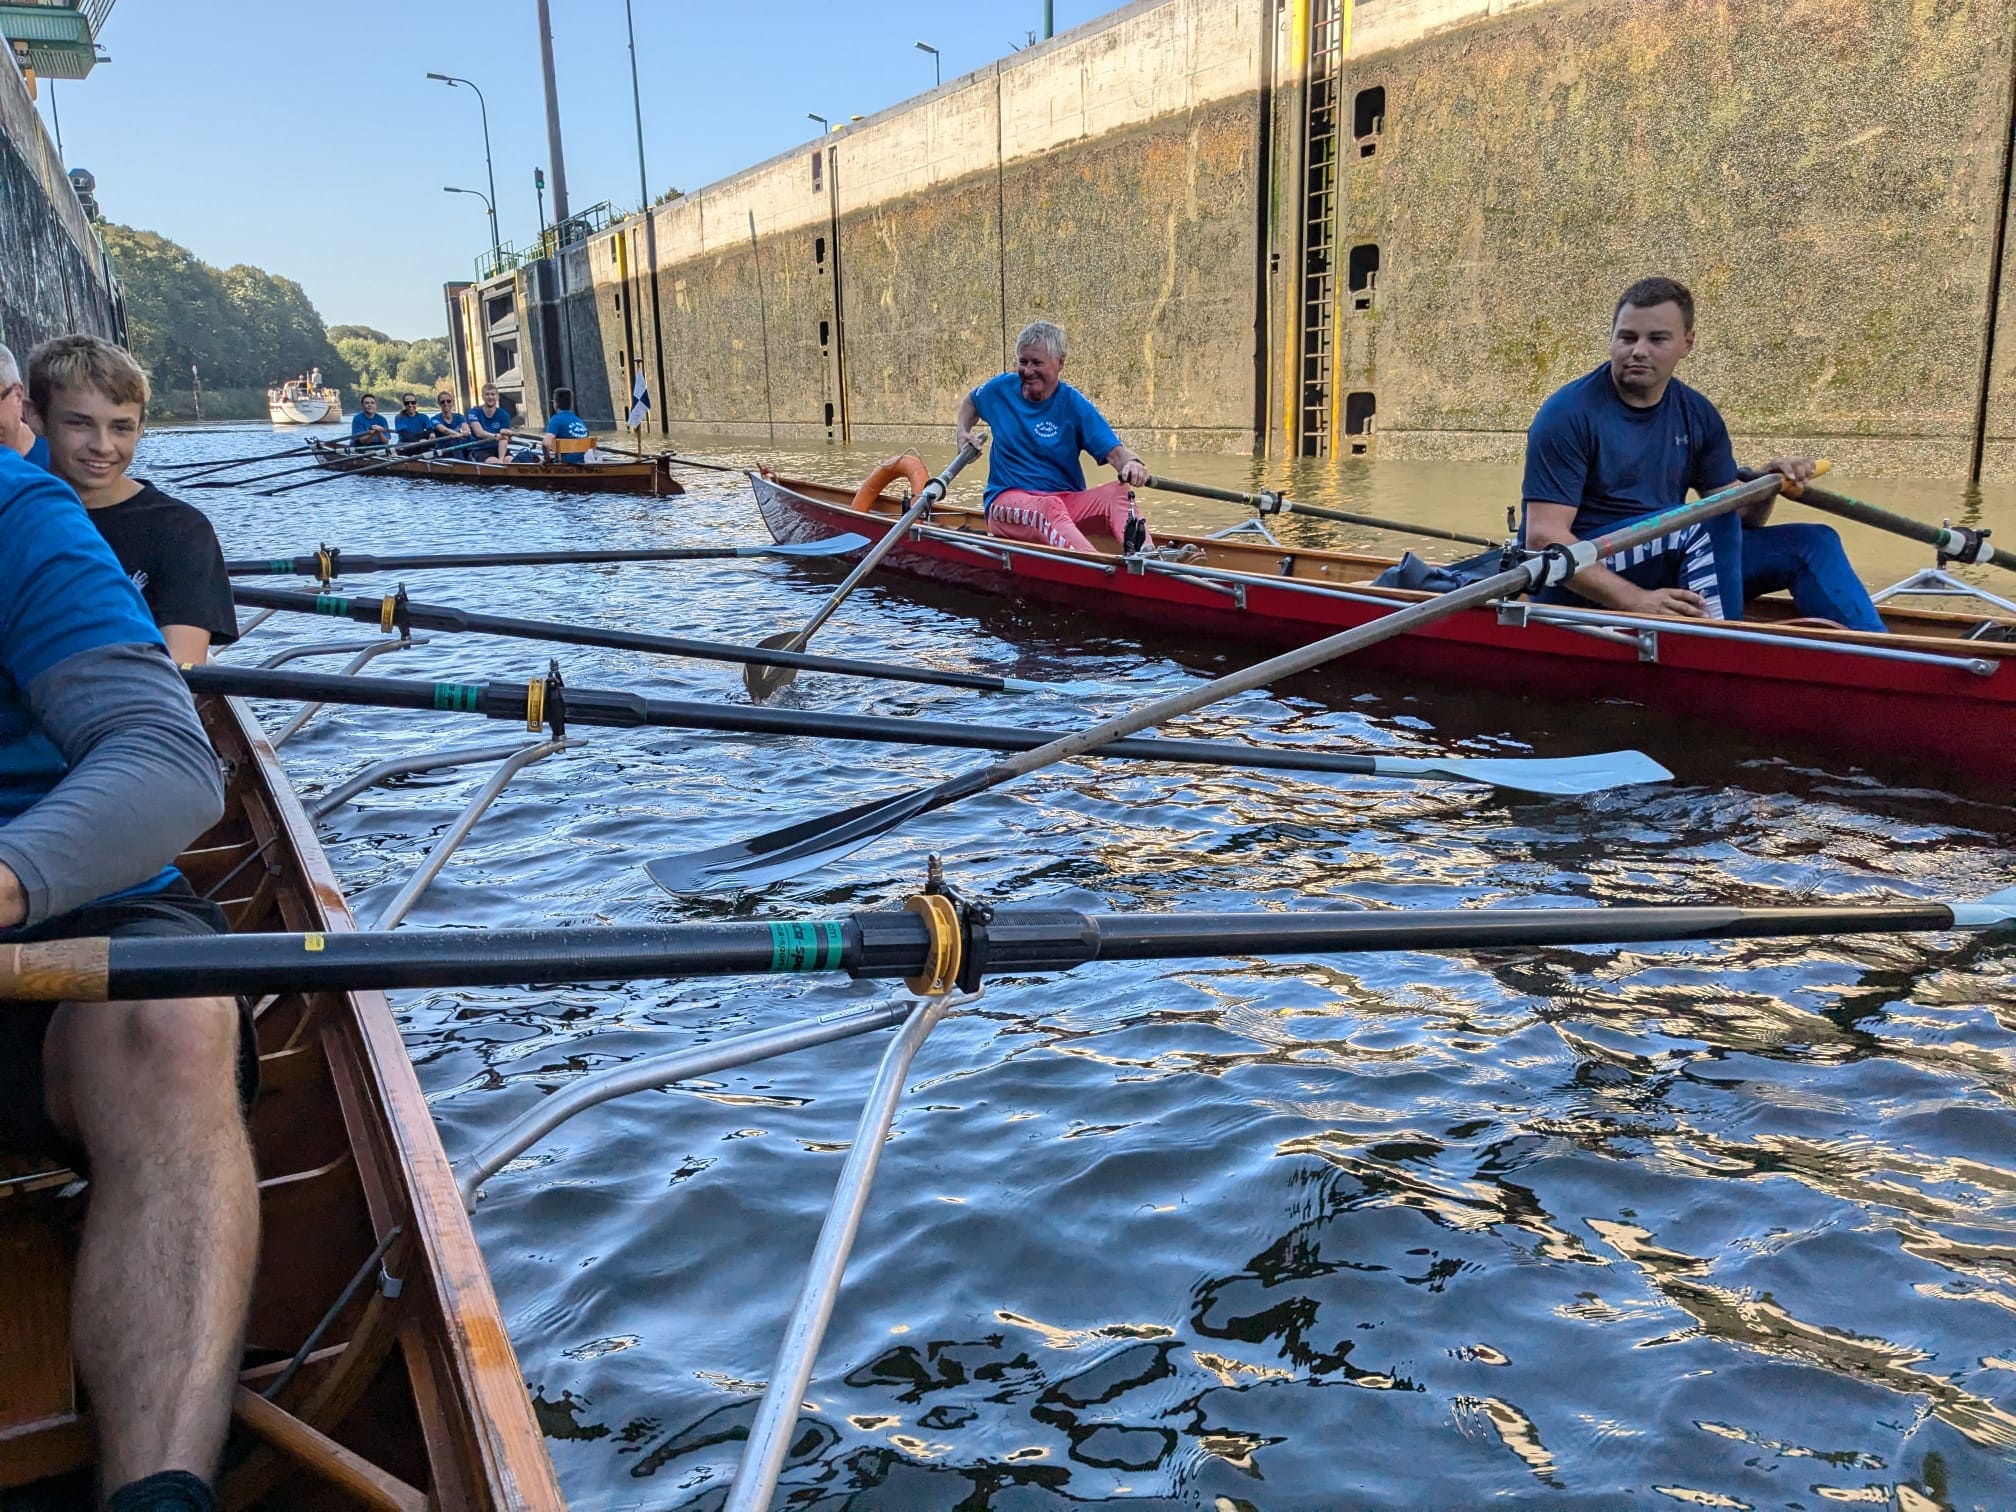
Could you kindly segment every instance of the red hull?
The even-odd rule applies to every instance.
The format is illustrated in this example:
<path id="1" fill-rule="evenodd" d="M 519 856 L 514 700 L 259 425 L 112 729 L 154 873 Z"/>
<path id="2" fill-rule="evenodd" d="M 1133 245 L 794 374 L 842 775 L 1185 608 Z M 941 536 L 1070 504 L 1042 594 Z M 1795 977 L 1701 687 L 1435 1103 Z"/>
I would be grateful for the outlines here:
<path id="1" fill-rule="evenodd" d="M 1749 623 L 1719 628 L 1741 639 L 1719 639 L 1661 618 L 1591 613 L 1586 626 L 1504 623 L 1492 609 L 1474 609 L 1357 654 L 1354 662 L 1432 680 L 1579 702 L 1610 698 L 1757 734 L 1938 765 L 1963 776 L 2005 786 L 2016 779 L 2016 644 L 1958 640 L 1979 618 L 1920 612 L 1890 613 L 1891 637 Z M 1155 563 L 1137 571 L 1119 559 L 992 542 L 975 510 L 939 509 L 928 526 L 885 559 L 895 572 L 1153 629 L 1274 646 L 1300 645 L 1361 624 L 1428 595 L 1366 586 L 1391 559 L 1197 538 L 1161 537 L 1198 546 L 1206 578 Z M 791 544 L 853 531 L 876 541 L 887 531 L 902 503 L 886 497 L 871 514 L 855 510 L 845 490 L 753 475 L 759 510 L 776 540 Z M 1887 660 L 1881 652 L 1921 656 L 1926 660 Z"/>

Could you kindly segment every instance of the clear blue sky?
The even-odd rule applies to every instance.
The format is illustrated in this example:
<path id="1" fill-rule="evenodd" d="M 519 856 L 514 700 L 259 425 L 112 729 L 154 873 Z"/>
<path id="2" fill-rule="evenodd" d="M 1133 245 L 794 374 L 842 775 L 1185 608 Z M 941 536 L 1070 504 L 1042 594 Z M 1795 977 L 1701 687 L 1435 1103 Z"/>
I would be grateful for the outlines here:
<path id="1" fill-rule="evenodd" d="M 92 170 L 107 218 L 167 235 L 221 268 L 243 261 L 300 281 L 327 322 L 369 324 L 405 339 L 444 331 L 441 284 L 467 276 L 489 237 L 481 200 L 442 193 L 444 184 L 486 190 L 478 104 L 469 92 L 425 80 L 429 70 L 472 78 L 488 98 L 502 239 L 526 243 L 538 232 L 532 172 L 546 157 L 534 0 L 492 0 L 487 4 L 285 5 L 266 0 L 122 0 L 100 40 L 112 58 L 84 81 L 54 86 L 67 164 Z M 933 86 L 932 59 L 913 47 L 921 39 L 940 47 L 947 80 L 1002 57 L 1042 27 L 1042 0 L 990 0 L 964 8 L 913 0 L 756 0 L 702 5 L 680 0 L 634 0 L 650 188 L 691 190 L 816 136 L 808 111 L 836 120 L 878 111 Z M 576 210 L 605 198 L 629 207 L 639 196 L 623 0 L 552 0 L 570 198 Z M 1056 0 L 1059 33 L 1115 8 L 1111 0 Z"/>

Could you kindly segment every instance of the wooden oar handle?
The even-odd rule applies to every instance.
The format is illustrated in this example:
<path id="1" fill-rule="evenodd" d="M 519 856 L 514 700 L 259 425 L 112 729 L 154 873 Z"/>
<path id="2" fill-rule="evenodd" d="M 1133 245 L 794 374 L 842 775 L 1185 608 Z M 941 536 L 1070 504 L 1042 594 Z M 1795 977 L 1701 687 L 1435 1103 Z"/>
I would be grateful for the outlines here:
<path id="1" fill-rule="evenodd" d="M 13 945 L 0 950 L 0 998 L 28 1001 L 55 1002 L 65 1001 L 98 1002 L 108 1000 L 109 938 L 76 938 L 63 940 Z"/>

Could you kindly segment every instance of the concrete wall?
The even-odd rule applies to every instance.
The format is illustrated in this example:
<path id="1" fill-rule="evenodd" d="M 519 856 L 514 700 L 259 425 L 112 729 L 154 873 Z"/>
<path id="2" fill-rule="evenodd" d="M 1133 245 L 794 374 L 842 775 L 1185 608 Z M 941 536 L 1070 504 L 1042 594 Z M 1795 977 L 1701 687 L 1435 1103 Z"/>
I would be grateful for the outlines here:
<path id="1" fill-rule="evenodd" d="M 1692 283 L 1701 304 L 1700 346 L 1685 375 L 1718 399 L 1746 451 L 1821 446 L 1852 470 L 1966 477 L 1979 451 L 1989 476 L 2016 476 L 2016 269 L 1992 289 L 2012 107 L 2016 0 L 1869 5 L 1860 0 L 1362 0 L 1344 5 L 1343 103 L 1374 84 L 1388 92 L 1379 150 L 1342 170 L 1335 226 L 1339 266 L 1353 243 L 1377 243 L 1381 270 L 1371 309 L 1338 311 L 1334 388 L 1377 397 L 1376 456 L 1511 459 L 1544 394 L 1602 359 L 1611 301 L 1629 280 L 1655 270 Z M 1293 449 L 1301 382 L 1303 166 L 1310 11 L 1322 0 L 1147 0 L 1034 48 L 614 228 L 579 252 L 594 292 L 579 297 L 617 410 L 634 360 L 645 363 L 663 428 L 907 443 L 947 424 L 961 392 L 1006 364 L 1012 332 L 1037 315 L 1060 321 L 1074 337 L 1071 375 L 1139 445 L 1236 451 Z"/>
<path id="2" fill-rule="evenodd" d="M 80 332 L 121 339 L 124 319 L 115 279 L 98 239 L 84 215 L 10 53 L 0 65 L 0 338 L 22 357 L 39 342 L 60 334 Z"/>

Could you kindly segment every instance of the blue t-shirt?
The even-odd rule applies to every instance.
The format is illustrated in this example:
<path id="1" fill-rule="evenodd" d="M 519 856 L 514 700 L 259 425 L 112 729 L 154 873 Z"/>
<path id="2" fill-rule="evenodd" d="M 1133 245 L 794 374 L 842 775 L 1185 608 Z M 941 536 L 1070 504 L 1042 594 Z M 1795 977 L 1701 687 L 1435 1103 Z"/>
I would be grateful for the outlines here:
<path id="1" fill-rule="evenodd" d="M 351 434 L 353 438 L 362 437 L 375 426 L 386 428 L 389 435 L 390 427 L 389 418 L 383 414 L 368 415 L 361 410 L 352 417 L 351 426 Z M 384 444 L 377 440 L 369 444 Z"/>
<path id="2" fill-rule="evenodd" d="M 451 409 L 437 412 L 428 417 L 433 425 L 453 430 L 464 425 L 469 417 L 455 412 Z"/>
<path id="3" fill-rule="evenodd" d="M 589 437 L 592 433 L 586 422 L 570 410 L 561 410 L 551 415 L 546 426 L 546 434 L 559 438 L 578 439 Z M 587 460 L 586 452 L 561 453 L 561 460 L 573 464 L 585 464 Z"/>
<path id="4" fill-rule="evenodd" d="M 430 414 L 418 411 L 408 414 L 402 410 L 393 420 L 394 429 L 402 445 L 427 439 L 432 435 L 434 417 Z"/>
<path id="5" fill-rule="evenodd" d="M 471 411 L 465 418 L 482 429 L 496 435 L 511 427 L 511 411 L 500 404 L 496 410 L 487 411 L 479 406 Z"/>
<path id="6" fill-rule="evenodd" d="M 50 452 L 48 441 L 45 436 L 37 435 L 25 456 L 26 461 L 46 472 L 50 470 L 49 464 Z"/>
<path id="7" fill-rule="evenodd" d="M 143 599 L 68 485 L 0 446 L 0 825 L 28 810 L 55 787 L 68 770 L 60 751 L 38 728 L 25 702 L 25 689 L 37 677 L 72 655 L 113 645 L 164 644 Z M 145 883 L 112 897 L 156 891 L 180 875 L 170 866 Z M 116 837 L 98 837 L 102 843 L 116 843 Z"/>
<path id="8" fill-rule="evenodd" d="M 1542 404 L 1528 432 L 1522 500 L 1575 505 L 1574 535 L 1586 539 L 1614 525 L 1685 503 L 1690 487 L 1704 495 L 1735 482 L 1737 471 L 1727 427 L 1711 401 L 1679 380 L 1670 380 L 1659 404 L 1643 409 L 1631 407 L 1617 394 L 1607 363 L 1556 391 Z"/>
<path id="9" fill-rule="evenodd" d="M 1031 404 L 1022 397 L 1018 374 L 1011 372 L 997 376 L 971 392 L 973 406 L 992 431 L 992 444 L 985 503 L 990 505 L 1002 491 L 1016 489 L 1039 493 L 1081 492 L 1087 487 L 1080 460 L 1081 451 L 1103 460 L 1121 442 L 1094 404 L 1069 384 L 1060 380 L 1055 391 L 1041 404 Z"/>

